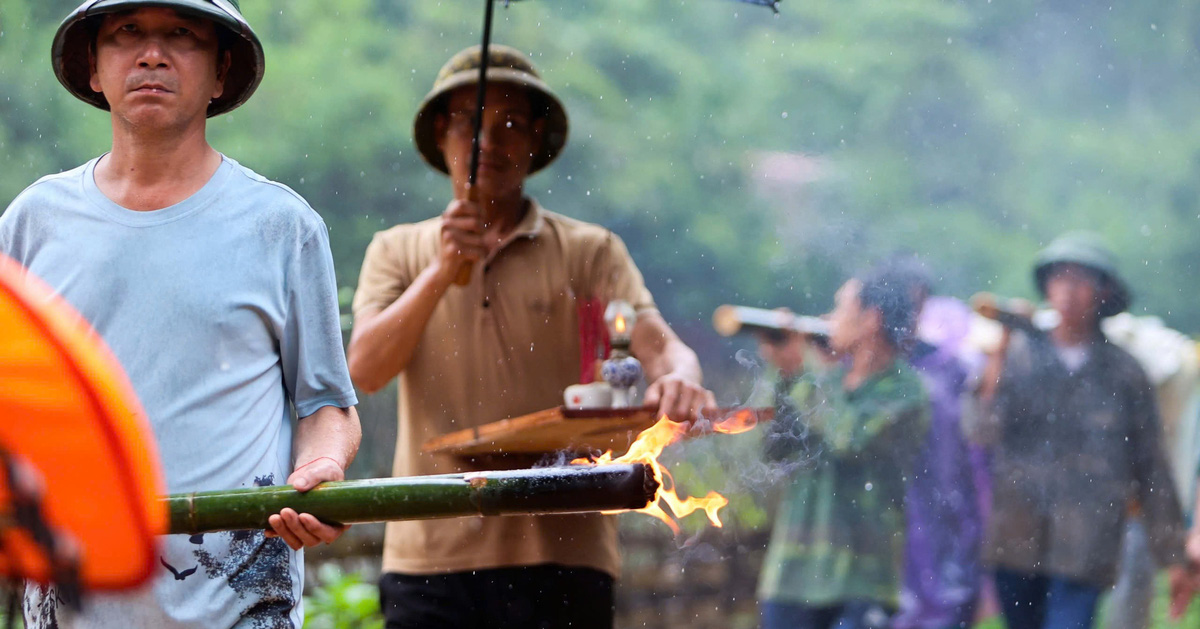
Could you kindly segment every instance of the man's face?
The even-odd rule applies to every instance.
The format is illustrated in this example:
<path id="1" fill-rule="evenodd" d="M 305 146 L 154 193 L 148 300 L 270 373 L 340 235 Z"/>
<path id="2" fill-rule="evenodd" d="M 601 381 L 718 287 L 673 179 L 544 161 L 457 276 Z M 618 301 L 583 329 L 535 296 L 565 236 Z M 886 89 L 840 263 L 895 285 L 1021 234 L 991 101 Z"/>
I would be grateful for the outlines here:
<path id="1" fill-rule="evenodd" d="M 1096 319 L 1100 293 L 1100 283 L 1096 273 L 1086 267 L 1071 263 L 1056 264 L 1050 269 L 1045 281 L 1046 298 L 1051 307 L 1059 313 L 1063 322 L 1069 325 L 1080 325 L 1091 324 Z"/>
<path id="2" fill-rule="evenodd" d="M 487 87 L 480 140 L 480 154 L 476 185 L 484 196 L 500 196 L 520 189 L 531 168 L 534 153 L 540 149 L 544 119 L 533 120 L 531 103 L 525 89 L 516 86 L 494 83 Z M 473 125 L 476 108 L 476 87 L 465 86 L 448 94 L 446 112 L 438 116 L 435 123 L 438 141 L 450 174 L 456 184 L 465 184 L 469 178 Z"/>
<path id="3" fill-rule="evenodd" d="M 830 347 L 836 351 L 846 353 L 854 351 L 862 341 L 875 332 L 881 324 L 881 318 L 875 310 L 863 309 L 860 298 L 861 282 L 852 278 L 844 284 L 835 295 L 835 308 L 828 316 L 830 323 Z"/>
<path id="4" fill-rule="evenodd" d="M 218 63 L 218 40 L 216 26 L 209 21 L 182 15 L 170 8 L 142 8 L 136 10 L 105 15 L 99 28 L 92 57 L 91 89 L 104 94 L 114 115 L 134 127 L 152 128 L 184 127 L 205 117 L 210 100 L 222 94 L 229 63 L 228 54 Z"/>

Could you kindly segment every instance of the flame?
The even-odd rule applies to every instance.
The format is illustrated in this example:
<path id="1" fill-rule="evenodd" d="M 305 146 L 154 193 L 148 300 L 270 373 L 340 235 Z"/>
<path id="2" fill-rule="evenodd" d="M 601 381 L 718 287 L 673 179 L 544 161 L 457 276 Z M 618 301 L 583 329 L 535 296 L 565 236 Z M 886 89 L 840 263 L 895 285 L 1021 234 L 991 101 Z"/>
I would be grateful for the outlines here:
<path id="1" fill-rule="evenodd" d="M 757 424 L 758 418 L 756 413 L 750 409 L 742 409 L 737 411 L 725 419 L 721 421 L 714 423 L 712 427 L 712 431 L 724 434 L 739 434 L 753 429 Z"/>
<path id="2" fill-rule="evenodd" d="M 714 527 L 723 527 L 718 512 L 730 502 L 718 492 L 711 491 L 704 497 L 682 497 L 677 493 L 673 476 L 658 462 L 658 457 L 666 447 L 683 439 L 689 430 L 689 424 L 673 422 L 664 414 L 655 425 L 643 431 L 631 445 L 627 453 L 614 460 L 611 450 L 594 459 L 582 458 L 573 460 L 572 464 L 644 463 L 650 468 L 655 479 L 659 484 L 659 490 L 655 500 L 646 507 L 636 511 L 652 516 L 666 523 L 676 535 L 680 533 L 679 520 L 698 510 L 703 510 Z M 753 429 L 757 422 L 757 417 L 751 409 L 744 409 L 712 425 L 712 431 L 727 434 L 735 434 Z"/>
<path id="3" fill-rule="evenodd" d="M 615 318 L 613 323 L 616 334 L 620 335 L 624 335 L 626 331 L 626 320 L 623 314 L 618 314 Z"/>

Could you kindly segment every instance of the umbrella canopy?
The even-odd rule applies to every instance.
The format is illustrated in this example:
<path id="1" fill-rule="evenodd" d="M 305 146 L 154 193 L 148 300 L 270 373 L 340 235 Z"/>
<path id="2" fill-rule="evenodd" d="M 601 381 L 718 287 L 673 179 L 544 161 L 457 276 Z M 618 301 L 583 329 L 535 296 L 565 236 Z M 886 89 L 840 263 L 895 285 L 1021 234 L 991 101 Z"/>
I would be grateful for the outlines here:
<path id="1" fill-rule="evenodd" d="M 120 365 L 87 322 L 52 290 L 11 259 L 0 254 L 0 419 L 0 459 L 3 465 L 0 488 L 0 524 L 0 574 L 42 582 L 70 580 L 83 589 L 113 590 L 137 586 L 147 579 L 156 563 L 155 536 L 167 530 L 167 512 L 156 497 L 164 491 L 157 452 L 148 421 Z"/>

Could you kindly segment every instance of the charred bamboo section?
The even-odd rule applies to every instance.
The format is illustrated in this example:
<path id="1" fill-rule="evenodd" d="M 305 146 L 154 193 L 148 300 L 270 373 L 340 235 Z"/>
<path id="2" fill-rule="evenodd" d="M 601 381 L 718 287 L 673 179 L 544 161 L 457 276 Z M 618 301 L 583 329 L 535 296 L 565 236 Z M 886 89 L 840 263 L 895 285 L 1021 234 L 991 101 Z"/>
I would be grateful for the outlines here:
<path id="1" fill-rule="evenodd" d="M 655 499 L 660 486 L 644 463 L 623 465 L 571 466 L 428 476 L 390 478 L 326 483 L 304 494 L 288 486 L 252 488 L 170 495 L 163 499 L 170 513 L 170 534 L 194 534 L 214 531 L 267 528 L 269 516 L 285 508 L 311 514 L 326 522 L 346 524 L 384 521 L 443 518 L 478 515 L 547 514 L 643 509 Z"/>

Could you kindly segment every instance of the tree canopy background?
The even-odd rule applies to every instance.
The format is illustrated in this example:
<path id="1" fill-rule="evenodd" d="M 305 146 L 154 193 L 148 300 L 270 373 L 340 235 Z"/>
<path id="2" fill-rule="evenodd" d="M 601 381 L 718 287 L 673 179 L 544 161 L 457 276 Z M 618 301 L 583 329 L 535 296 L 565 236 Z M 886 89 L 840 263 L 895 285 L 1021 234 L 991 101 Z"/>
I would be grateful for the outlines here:
<path id="1" fill-rule="evenodd" d="M 731 356 L 741 342 L 718 339 L 707 322 L 714 307 L 724 301 L 823 313 L 846 275 L 898 252 L 916 252 L 934 269 L 939 291 L 964 297 L 980 290 L 1033 298 L 1030 268 L 1033 253 L 1062 231 L 1084 227 L 1100 232 L 1116 251 L 1135 294 L 1134 312 L 1156 314 L 1186 333 L 1200 331 L 1200 304 L 1188 279 L 1200 261 L 1200 119 L 1194 112 L 1200 93 L 1200 1 L 1104 5 L 1078 0 L 891 0 L 785 1 L 777 17 L 764 8 L 721 0 L 528 0 L 498 9 L 494 39 L 529 52 L 568 107 L 572 133 L 562 158 L 528 183 L 528 191 L 553 210 L 608 226 L 625 239 L 666 317 L 698 351 L 719 392 L 734 395 L 721 376 L 739 369 Z M 300 192 L 328 222 L 340 285 L 352 291 L 366 244 L 375 230 L 440 214 L 448 199 L 448 181 L 425 166 L 411 143 L 414 108 L 449 55 L 478 41 L 483 3 L 466 1 L 340 0 L 336 2 L 242 0 L 242 8 L 267 47 L 264 84 L 248 105 L 210 122 L 210 139 L 220 151 Z M 74 167 L 109 147 L 109 115 L 73 99 L 56 82 L 49 63 L 52 32 L 78 0 L 0 0 L 0 206 L 40 176 Z"/>
<path id="2" fill-rule="evenodd" d="M 725 403 L 745 394 L 750 370 L 734 358 L 747 341 L 718 339 L 708 322 L 715 305 L 728 302 L 822 313 L 846 275 L 897 253 L 918 253 L 935 273 L 939 292 L 964 297 L 981 290 L 1032 298 L 1031 259 L 1037 250 L 1063 231 L 1084 228 L 1099 232 L 1115 250 L 1135 295 L 1134 313 L 1155 314 L 1187 334 L 1200 333 L 1200 302 L 1191 283 L 1200 261 L 1200 1 L 1099 3 L 1074 0 L 784 0 L 778 17 L 761 7 L 720 0 L 526 0 L 496 11 L 495 40 L 528 51 L 568 107 L 572 133 L 561 159 L 528 182 L 528 191 L 552 210 L 608 226 L 625 239 L 668 321 L 697 349 L 710 381 Z M 326 220 L 345 303 L 355 287 L 363 253 L 374 231 L 440 214 L 449 198 L 448 182 L 423 164 L 410 139 L 414 110 L 448 56 L 480 40 L 482 2 L 465 0 L 241 0 L 242 9 L 266 46 L 266 78 L 250 103 L 209 123 L 213 146 L 253 169 L 298 190 Z M 74 167 L 109 148 L 109 115 L 77 101 L 58 85 L 50 65 L 50 41 L 60 21 L 80 0 L 0 0 L 0 209 L 38 177 Z M 351 475 L 368 477 L 390 471 L 393 402 L 384 394 L 361 407 L 367 437 Z M 721 488 L 742 451 L 699 440 L 673 462 L 677 479 Z M 742 526 L 763 526 L 767 518 L 754 497 L 734 494 L 733 514 Z"/>

